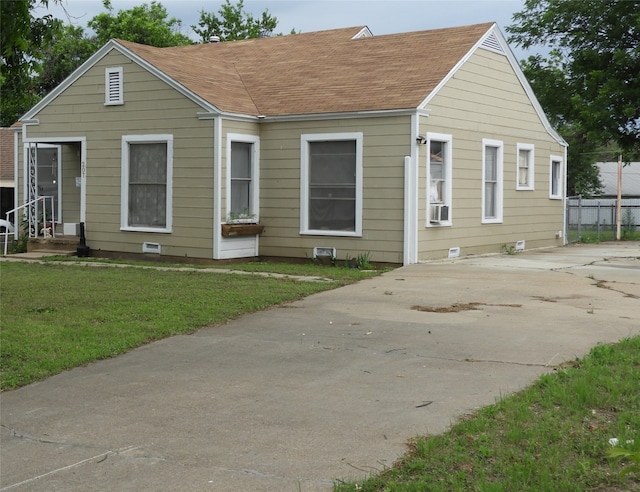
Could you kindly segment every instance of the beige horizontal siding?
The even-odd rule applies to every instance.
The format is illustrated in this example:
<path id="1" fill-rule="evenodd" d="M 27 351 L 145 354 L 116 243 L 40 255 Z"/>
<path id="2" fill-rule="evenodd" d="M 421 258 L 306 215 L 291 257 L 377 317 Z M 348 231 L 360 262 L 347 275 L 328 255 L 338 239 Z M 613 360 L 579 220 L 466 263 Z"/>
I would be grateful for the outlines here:
<path id="1" fill-rule="evenodd" d="M 548 133 L 530 103 L 525 92 L 504 56 L 479 49 L 441 90 L 429 105 L 430 117 L 421 119 L 420 132 L 433 132 L 451 134 L 453 138 L 453 179 L 452 226 L 426 227 L 426 148 L 421 146 L 421 164 L 419 168 L 419 259 L 424 260 L 446 256 L 450 247 L 461 247 L 461 254 L 497 253 L 501 251 L 504 244 L 512 246 L 518 240 L 526 240 L 526 248 L 559 245 L 563 241 L 555 237 L 556 232 L 563 229 L 563 201 L 549 199 L 549 155 L 563 156 L 564 150 Z M 482 188 L 482 138 L 503 141 L 503 224 L 481 224 Z M 516 190 L 517 143 L 533 144 L 535 162 L 534 191 Z"/>
<path id="2" fill-rule="evenodd" d="M 212 258 L 213 190 L 213 120 L 199 120 L 196 115 L 202 109 L 160 80 L 117 52 L 111 52 L 69 87 L 38 114 L 39 126 L 29 126 L 28 137 L 86 137 L 87 169 L 87 215 L 86 219 L 87 241 L 93 250 L 117 251 L 139 253 L 144 241 L 161 243 L 162 254 L 206 258 Z M 167 134 L 173 135 L 173 231 L 169 234 L 120 231 L 121 196 L 121 157 L 122 135 Z M 104 106 L 104 81 L 105 67 L 123 66 L 124 105 Z"/>
<path id="3" fill-rule="evenodd" d="M 402 259 L 403 244 L 404 156 L 410 155 L 410 117 L 381 117 L 375 118 L 348 120 L 328 120 L 309 122 L 265 123 L 261 128 L 261 219 L 266 227 L 260 239 L 260 254 L 269 256 L 312 257 L 313 246 L 326 246 L 337 247 L 339 259 L 348 254 L 354 256 L 368 251 L 373 261 L 400 263 Z M 300 235 L 300 161 L 301 155 L 300 140 L 302 134 L 337 133 L 343 132 L 363 132 L 363 234 L 362 238 Z"/>

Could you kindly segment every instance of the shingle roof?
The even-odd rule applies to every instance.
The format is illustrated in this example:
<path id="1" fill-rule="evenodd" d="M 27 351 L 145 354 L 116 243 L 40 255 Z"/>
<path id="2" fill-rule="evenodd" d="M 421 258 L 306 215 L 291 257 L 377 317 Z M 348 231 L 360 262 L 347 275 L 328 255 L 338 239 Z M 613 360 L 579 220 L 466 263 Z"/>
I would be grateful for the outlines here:
<path id="1" fill-rule="evenodd" d="M 252 115 L 272 116 L 416 108 L 494 24 L 487 23 L 476 25 L 352 39 L 363 27 L 357 27 L 275 37 L 167 48 L 155 48 L 128 42 L 117 42 L 222 111 Z"/>

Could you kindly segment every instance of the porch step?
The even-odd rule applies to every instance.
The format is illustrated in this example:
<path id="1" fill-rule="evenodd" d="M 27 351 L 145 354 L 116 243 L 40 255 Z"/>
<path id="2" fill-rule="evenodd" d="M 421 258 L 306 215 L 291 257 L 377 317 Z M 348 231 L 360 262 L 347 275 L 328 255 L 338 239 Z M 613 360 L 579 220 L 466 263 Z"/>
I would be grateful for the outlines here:
<path id="1" fill-rule="evenodd" d="M 75 254 L 80 241 L 79 237 L 75 236 L 56 236 L 58 237 L 44 238 L 30 238 L 27 243 L 27 253 L 36 253 L 36 252 L 48 254 L 69 255 Z"/>

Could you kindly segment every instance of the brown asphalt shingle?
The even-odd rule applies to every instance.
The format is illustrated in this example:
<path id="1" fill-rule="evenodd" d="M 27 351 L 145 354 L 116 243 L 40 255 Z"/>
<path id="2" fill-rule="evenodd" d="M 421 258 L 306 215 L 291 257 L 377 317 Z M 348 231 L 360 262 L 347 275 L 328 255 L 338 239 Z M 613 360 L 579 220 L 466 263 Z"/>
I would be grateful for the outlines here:
<path id="1" fill-rule="evenodd" d="M 221 110 L 240 114 L 273 116 L 416 108 L 484 34 L 492 27 L 493 22 L 469 26 L 351 39 L 364 27 L 357 27 L 276 37 L 168 48 L 155 48 L 123 41 L 119 43 Z"/>

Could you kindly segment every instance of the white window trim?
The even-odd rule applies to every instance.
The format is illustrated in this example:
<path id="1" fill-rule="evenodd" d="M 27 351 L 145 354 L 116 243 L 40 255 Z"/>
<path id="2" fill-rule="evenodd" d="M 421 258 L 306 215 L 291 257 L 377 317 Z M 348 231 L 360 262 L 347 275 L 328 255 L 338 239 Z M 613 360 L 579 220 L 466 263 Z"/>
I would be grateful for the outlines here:
<path id="1" fill-rule="evenodd" d="M 481 223 L 488 224 L 503 223 L 503 164 L 504 146 L 502 141 L 490 139 L 482 139 L 482 191 L 481 214 Z M 496 211 L 496 217 L 487 218 L 485 214 L 485 165 L 486 153 L 485 151 L 487 147 L 494 147 L 498 148 L 497 155 L 497 170 Z"/>
<path id="2" fill-rule="evenodd" d="M 251 221 L 259 222 L 259 213 L 260 209 L 259 198 L 259 158 L 260 156 L 259 137 L 251 135 L 232 133 L 228 133 L 226 145 L 226 199 L 225 204 L 226 216 L 222 219 L 225 223 L 231 208 L 231 152 L 232 142 L 252 143 L 251 170 L 251 209 L 249 213 L 251 216 Z"/>
<path id="3" fill-rule="evenodd" d="M 516 190 L 528 190 L 530 191 L 535 189 L 534 176 L 535 178 L 535 147 L 533 144 L 517 143 L 516 160 Z M 527 175 L 527 185 L 520 185 L 520 150 L 529 150 L 528 156 L 529 158 Z"/>
<path id="4" fill-rule="evenodd" d="M 105 69 L 105 106 L 116 105 L 120 105 L 124 104 L 123 95 L 123 87 L 124 83 L 123 78 L 123 67 L 111 67 Z M 116 73 L 118 86 L 117 87 L 117 99 L 111 99 L 111 75 Z"/>
<path id="5" fill-rule="evenodd" d="M 563 199 L 564 193 L 564 161 L 563 157 L 555 155 L 551 155 L 549 163 L 549 199 L 559 200 Z M 552 194 L 553 186 L 553 162 L 559 162 L 558 190 L 558 194 Z"/>
<path id="6" fill-rule="evenodd" d="M 121 149 L 121 231 L 127 231 L 150 232 L 159 233 L 172 233 L 172 200 L 173 178 L 173 135 L 169 134 L 150 134 L 148 135 L 122 135 Z M 165 227 L 154 228 L 150 227 L 133 227 L 128 225 L 129 172 L 129 143 L 157 143 L 160 142 L 167 144 L 167 184 L 166 207 L 166 222 Z"/>
<path id="7" fill-rule="evenodd" d="M 301 185 L 300 202 L 300 234 L 309 235 L 338 236 L 362 237 L 362 198 L 363 192 L 362 188 L 363 148 L 363 132 L 350 132 L 346 133 L 301 134 L 301 177 L 300 181 Z M 355 140 L 356 144 L 356 195 L 355 204 L 356 210 L 355 231 L 337 231 L 317 230 L 309 229 L 308 223 L 309 175 L 309 142 L 322 141 L 330 141 L 333 140 Z"/>
<path id="8" fill-rule="evenodd" d="M 427 213 L 426 220 L 426 227 L 435 227 L 452 226 L 452 159 L 453 139 L 452 135 L 430 132 L 426 132 L 427 141 L 426 146 L 426 167 L 427 171 L 426 182 L 426 209 Z M 431 207 L 429 190 L 431 181 L 429 160 L 430 162 L 430 145 L 432 140 L 447 143 L 446 148 L 444 166 L 445 179 L 444 188 L 444 194 L 447 200 L 443 200 L 443 205 L 448 207 L 449 212 L 447 221 L 443 221 L 438 224 L 431 222 Z"/>

